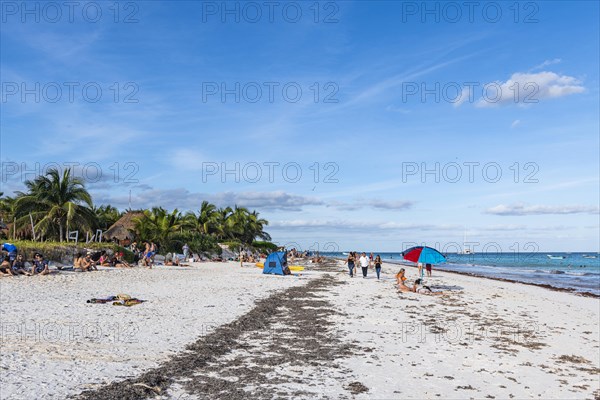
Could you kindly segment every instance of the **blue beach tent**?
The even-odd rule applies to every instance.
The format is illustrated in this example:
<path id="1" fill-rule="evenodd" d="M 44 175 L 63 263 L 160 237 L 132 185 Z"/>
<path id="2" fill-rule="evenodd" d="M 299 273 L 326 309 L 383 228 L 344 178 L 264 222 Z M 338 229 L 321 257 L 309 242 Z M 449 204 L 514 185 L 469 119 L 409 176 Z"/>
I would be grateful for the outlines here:
<path id="1" fill-rule="evenodd" d="M 274 252 L 268 255 L 264 263 L 263 274 L 289 275 L 291 274 L 287 262 L 287 252 Z"/>

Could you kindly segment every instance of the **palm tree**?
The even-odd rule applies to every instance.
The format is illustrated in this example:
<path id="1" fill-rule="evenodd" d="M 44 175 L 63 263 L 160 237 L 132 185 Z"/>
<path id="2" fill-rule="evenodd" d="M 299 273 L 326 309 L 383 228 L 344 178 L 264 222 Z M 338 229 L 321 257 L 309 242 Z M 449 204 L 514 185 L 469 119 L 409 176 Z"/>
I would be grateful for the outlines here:
<path id="1" fill-rule="evenodd" d="M 58 236 L 58 240 L 62 242 L 65 236 L 64 234 L 67 229 L 81 229 L 89 231 L 95 221 L 91 196 L 85 187 L 83 180 L 72 176 L 70 168 L 64 170 L 62 177 L 57 169 L 50 169 L 45 176 L 39 176 L 32 181 L 26 180 L 24 185 L 28 188 L 28 193 L 17 192 L 17 198 L 15 202 L 15 214 L 18 226 L 26 225 L 29 221 L 30 215 L 33 219 L 36 231 L 42 235 L 53 236 Z"/>
<path id="2" fill-rule="evenodd" d="M 6 237 L 10 236 L 10 225 L 8 225 L 14 221 L 14 205 L 15 199 L 11 197 L 3 197 L 4 193 L 0 191 L 0 234 L 3 238 L 6 234 Z M 14 225 L 12 228 L 14 232 Z"/>
<path id="3" fill-rule="evenodd" d="M 4 192 L 0 192 L 0 222 L 6 223 L 10 223 L 14 217 L 14 208 L 15 198 L 9 197 L 10 196 L 3 197 Z"/>
<path id="4" fill-rule="evenodd" d="M 232 214 L 233 210 L 229 206 L 224 208 L 219 208 L 216 213 L 216 220 L 215 229 L 214 233 L 217 239 L 223 239 L 230 236 L 229 233 L 229 225 L 230 225 L 228 221 Z"/>
<path id="5" fill-rule="evenodd" d="M 167 244 L 171 236 L 172 236 L 179 231 L 183 224 L 183 219 L 180 212 L 176 209 L 169 213 L 169 212 L 161 207 L 155 207 L 150 210 L 145 210 L 143 216 L 135 219 L 136 229 L 139 236 L 144 240 L 149 240 L 157 243 L 162 247 Z"/>
<path id="6" fill-rule="evenodd" d="M 243 207 L 239 207 L 236 205 L 229 215 L 225 221 L 225 230 L 226 236 L 232 239 L 236 239 L 240 240 L 243 239 L 247 218 L 249 211 Z"/>
<path id="7" fill-rule="evenodd" d="M 259 213 L 255 211 L 251 213 L 247 208 L 235 206 L 232 210 L 230 207 L 218 210 L 218 218 L 219 224 L 217 225 L 218 231 L 217 237 L 220 239 L 229 239 L 241 242 L 250 246 L 257 237 L 266 240 L 271 240 L 270 234 L 264 232 L 264 226 L 268 225 L 268 221 L 259 217 Z"/>
<path id="8" fill-rule="evenodd" d="M 218 214 L 216 206 L 207 201 L 203 201 L 197 215 L 195 212 L 188 212 L 185 217 L 185 227 L 199 234 L 210 234 L 215 232 L 218 219 Z"/>
<path id="9" fill-rule="evenodd" d="M 96 217 L 96 228 L 99 229 L 106 230 L 121 218 L 122 214 L 117 208 L 110 205 L 102 205 L 98 207 L 93 207 L 93 211 Z"/>
<path id="10" fill-rule="evenodd" d="M 254 241 L 257 237 L 263 240 L 271 241 L 271 237 L 268 233 L 264 231 L 264 227 L 269 224 L 267 220 L 259 217 L 259 213 L 257 211 L 253 211 L 248 218 L 247 228 L 251 236 L 251 241 Z"/>

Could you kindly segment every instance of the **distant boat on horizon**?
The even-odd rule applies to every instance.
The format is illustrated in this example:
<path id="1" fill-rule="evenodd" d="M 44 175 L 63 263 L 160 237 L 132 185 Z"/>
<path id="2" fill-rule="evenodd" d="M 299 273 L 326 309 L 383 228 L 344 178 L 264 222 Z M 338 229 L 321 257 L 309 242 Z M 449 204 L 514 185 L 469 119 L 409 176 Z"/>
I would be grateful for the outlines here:
<path id="1" fill-rule="evenodd" d="M 457 254 L 470 255 L 474 254 L 474 251 L 466 246 L 467 237 L 467 233 L 466 228 L 464 232 L 463 243 L 463 248 L 462 252 L 458 252 Z"/>
<path id="2" fill-rule="evenodd" d="M 547 256 L 549 259 L 556 260 L 564 259 L 567 257 L 565 256 L 560 256 L 552 255 L 548 254 Z"/>

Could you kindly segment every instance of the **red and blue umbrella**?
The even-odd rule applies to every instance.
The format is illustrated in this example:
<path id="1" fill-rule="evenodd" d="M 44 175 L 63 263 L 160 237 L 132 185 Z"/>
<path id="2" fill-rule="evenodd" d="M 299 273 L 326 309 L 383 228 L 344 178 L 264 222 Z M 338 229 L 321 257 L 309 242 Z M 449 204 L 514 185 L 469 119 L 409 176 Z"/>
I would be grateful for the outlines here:
<path id="1" fill-rule="evenodd" d="M 411 261 L 415 263 L 432 264 L 437 264 L 441 263 L 446 262 L 446 258 L 438 251 L 433 248 L 426 246 L 417 246 L 408 249 L 402 253 L 402 257 L 406 260 Z"/>

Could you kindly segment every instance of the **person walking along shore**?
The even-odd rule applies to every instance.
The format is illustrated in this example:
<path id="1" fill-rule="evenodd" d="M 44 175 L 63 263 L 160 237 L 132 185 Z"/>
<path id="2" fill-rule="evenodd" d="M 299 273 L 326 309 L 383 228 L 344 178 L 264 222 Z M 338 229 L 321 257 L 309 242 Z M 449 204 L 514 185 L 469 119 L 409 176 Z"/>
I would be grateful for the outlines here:
<path id="1" fill-rule="evenodd" d="M 359 260 L 359 263 L 362 269 L 363 277 L 364 278 L 366 278 L 367 277 L 368 269 L 370 262 L 366 255 L 367 254 L 363 252 Z"/>
<path id="2" fill-rule="evenodd" d="M 380 255 L 377 255 L 374 262 L 375 264 L 375 269 L 378 281 L 380 279 L 381 267 L 382 262 L 381 259 Z"/>
<path id="3" fill-rule="evenodd" d="M 352 251 L 348 255 L 347 262 L 349 270 L 349 274 L 351 278 L 352 277 L 354 276 L 353 272 L 355 267 L 355 259 Z"/>

